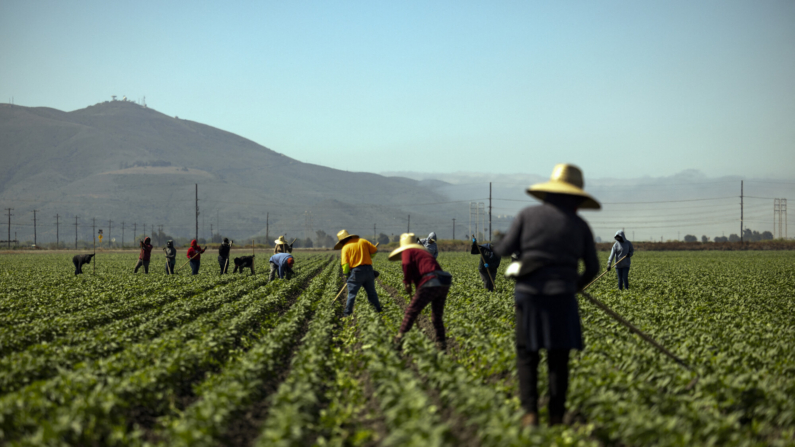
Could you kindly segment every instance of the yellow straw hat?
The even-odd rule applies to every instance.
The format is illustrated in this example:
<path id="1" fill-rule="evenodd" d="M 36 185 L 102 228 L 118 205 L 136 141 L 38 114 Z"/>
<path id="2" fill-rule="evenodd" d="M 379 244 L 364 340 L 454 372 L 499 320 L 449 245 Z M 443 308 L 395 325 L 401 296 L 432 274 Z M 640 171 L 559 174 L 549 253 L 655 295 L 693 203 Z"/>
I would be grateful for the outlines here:
<path id="1" fill-rule="evenodd" d="M 412 248 L 425 250 L 425 247 L 414 242 L 416 238 L 414 233 L 403 233 L 400 237 L 400 247 L 391 252 L 388 258 L 391 261 L 395 261 L 399 260 L 402 252 L 408 249 L 412 249 Z"/>
<path id="2" fill-rule="evenodd" d="M 349 239 L 353 237 L 358 237 L 358 235 L 348 233 L 347 230 L 344 229 L 337 233 L 338 241 L 335 245 L 333 249 L 337 250 L 341 249 L 345 243 L 347 239 Z"/>
<path id="3" fill-rule="evenodd" d="M 287 242 L 284 237 L 283 235 L 281 236 L 279 236 L 279 238 L 275 240 L 275 244 L 278 245 L 287 244 Z"/>
<path id="4" fill-rule="evenodd" d="M 543 201 L 548 193 L 564 194 L 582 197 L 585 199 L 578 208 L 585 209 L 600 209 L 601 205 L 590 195 L 583 190 L 584 182 L 582 171 L 577 166 L 569 164 L 557 164 L 554 168 L 551 176 L 548 182 L 533 185 L 527 188 L 527 193 Z"/>

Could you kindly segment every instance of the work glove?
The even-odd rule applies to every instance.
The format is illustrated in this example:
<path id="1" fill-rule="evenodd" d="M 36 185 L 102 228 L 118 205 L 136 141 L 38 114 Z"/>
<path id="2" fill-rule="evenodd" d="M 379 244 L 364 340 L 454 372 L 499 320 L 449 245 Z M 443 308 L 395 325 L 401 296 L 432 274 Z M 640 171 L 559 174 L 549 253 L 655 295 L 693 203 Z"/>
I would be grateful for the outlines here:
<path id="1" fill-rule="evenodd" d="M 472 240 L 473 243 L 476 243 L 476 238 L 473 237 Z"/>
<path id="2" fill-rule="evenodd" d="M 412 293 L 412 289 L 410 284 L 404 284 L 404 291 L 409 295 L 413 294 Z"/>
<path id="3" fill-rule="evenodd" d="M 489 264 L 485 263 L 484 262 L 484 267 L 487 268 L 489 267 Z"/>
<path id="4" fill-rule="evenodd" d="M 612 268 L 609 264 L 607 267 L 607 271 L 609 272 Z"/>

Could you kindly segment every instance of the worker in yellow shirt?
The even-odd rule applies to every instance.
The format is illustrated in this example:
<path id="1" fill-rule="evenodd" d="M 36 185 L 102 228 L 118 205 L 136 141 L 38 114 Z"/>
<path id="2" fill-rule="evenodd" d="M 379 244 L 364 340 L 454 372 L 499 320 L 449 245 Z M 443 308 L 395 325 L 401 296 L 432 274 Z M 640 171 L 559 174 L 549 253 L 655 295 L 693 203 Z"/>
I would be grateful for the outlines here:
<path id="1" fill-rule="evenodd" d="M 352 314 L 356 296 L 360 288 L 364 287 L 367 294 L 368 300 L 377 312 L 381 312 L 381 307 L 375 287 L 375 276 L 371 256 L 377 252 L 377 247 L 365 239 L 361 239 L 356 235 L 352 235 L 343 229 L 337 234 L 338 243 L 334 246 L 334 250 L 341 249 L 341 261 L 343 272 L 347 276 L 348 297 L 343 316 L 348 316 Z"/>

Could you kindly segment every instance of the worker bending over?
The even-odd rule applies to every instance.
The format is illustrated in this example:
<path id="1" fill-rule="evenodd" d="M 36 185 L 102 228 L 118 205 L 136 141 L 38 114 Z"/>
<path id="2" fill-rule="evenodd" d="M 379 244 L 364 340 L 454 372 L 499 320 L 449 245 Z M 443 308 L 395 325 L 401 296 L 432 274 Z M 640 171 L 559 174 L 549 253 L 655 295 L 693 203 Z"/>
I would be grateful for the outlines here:
<path id="1" fill-rule="evenodd" d="M 389 255 L 389 261 L 401 260 L 404 277 L 403 281 L 405 292 L 411 296 L 413 283 L 416 288 L 416 292 L 407 308 L 398 334 L 395 338 L 394 343 L 397 348 L 401 349 L 404 334 L 410 330 L 418 316 L 427 305 L 431 304 L 431 318 L 436 334 L 436 345 L 442 351 L 446 351 L 446 338 L 443 320 L 444 307 L 452 280 L 452 275 L 442 269 L 431 253 L 421 245 L 411 242 L 416 239 L 414 233 L 403 233 L 400 239 L 400 246 Z"/>
<path id="2" fill-rule="evenodd" d="M 360 288 L 364 287 L 367 294 L 368 300 L 377 312 L 381 312 L 381 307 L 375 287 L 375 276 L 371 256 L 377 252 L 377 248 L 367 240 L 361 239 L 356 235 L 351 235 L 344 229 L 337 233 L 338 243 L 334 245 L 335 250 L 341 249 L 341 261 L 343 273 L 347 277 L 348 297 L 344 312 L 344 316 L 352 315 L 356 296 Z"/>
<path id="3" fill-rule="evenodd" d="M 495 247 L 496 252 L 505 256 L 516 253 L 520 256 L 521 266 L 515 287 L 517 363 L 521 404 L 526 412 L 522 420 L 525 426 L 538 424 L 538 396 L 537 383 L 541 349 L 546 349 L 549 387 L 549 425 L 562 424 L 569 378 L 569 350 L 583 350 L 583 342 L 581 325 L 575 293 L 595 277 L 599 269 L 593 235 L 588 225 L 577 213 L 577 209 L 600 209 L 600 204 L 582 189 L 584 183 L 581 170 L 574 165 L 560 164 L 554 167 L 550 182 L 529 186 L 527 193 L 543 201 L 542 205 L 524 208 L 516 217 L 506 235 Z M 582 275 L 578 275 L 578 262 L 584 260 L 585 269 Z"/>
<path id="4" fill-rule="evenodd" d="M 293 277 L 294 273 L 293 274 L 294 259 L 290 253 L 279 253 L 272 256 L 269 260 L 270 268 L 269 281 L 273 281 L 278 273 L 279 279 L 285 279 L 289 280 Z"/>
<path id="5" fill-rule="evenodd" d="M 478 245 L 475 237 L 472 238 L 471 254 L 475 255 L 479 255 L 478 271 L 485 287 L 488 291 L 494 291 L 497 271 L 499 267 L 501 259 L 501 256 L 494 251 L 494 245 L 489 243 Z"/>

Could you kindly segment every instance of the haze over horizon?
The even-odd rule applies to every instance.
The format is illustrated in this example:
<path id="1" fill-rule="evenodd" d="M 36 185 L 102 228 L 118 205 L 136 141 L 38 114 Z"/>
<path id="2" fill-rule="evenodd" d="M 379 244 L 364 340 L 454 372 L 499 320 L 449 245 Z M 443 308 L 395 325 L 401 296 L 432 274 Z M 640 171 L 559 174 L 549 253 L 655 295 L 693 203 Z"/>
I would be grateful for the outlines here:
<path id="1" fill-rule="evenodd" d="M 792 179 L 795 109 L 795 2 L 703 2 L 551 4 L 507 3 L 492 5 L 454 2 L 389 5 L 358 2 L 339 5 L 316 2 L 300 4 L 254 3 L 206 4 L 187 9 L 175 4 L 140 2 L 135 9 L 93 0 L 67 4 L 56 2 L 0 3 L 0 100 L 72 111 L 122 95 L 145 101 L 161 112 L 224 129 L 300 161 L 351 171 L 441 173 L 472 172 L 517 173 L 546 176 L 557 161 L 580 164 L 588 178 L 665 178 L 694 168 L 711 178 Z"/>

